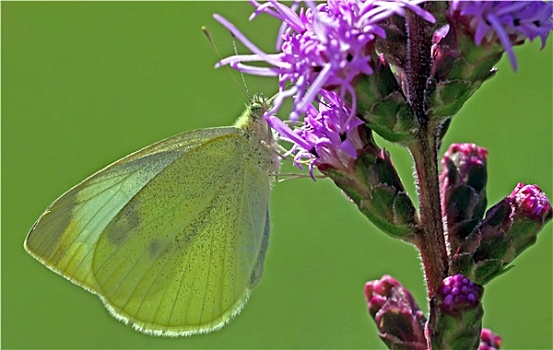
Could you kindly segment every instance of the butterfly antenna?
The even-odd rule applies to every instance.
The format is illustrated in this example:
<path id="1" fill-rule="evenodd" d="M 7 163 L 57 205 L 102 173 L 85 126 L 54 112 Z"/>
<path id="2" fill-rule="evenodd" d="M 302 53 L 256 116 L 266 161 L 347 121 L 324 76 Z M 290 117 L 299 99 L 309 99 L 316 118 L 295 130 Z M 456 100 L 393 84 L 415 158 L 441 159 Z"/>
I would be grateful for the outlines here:
<path id="1" fill-rule="evenodd" d="M 245 83 L 243 74 L 241 73 L 243 83 L 246 87 L 245 91 L 242 87 L 242 86 L 236 78 L 231 68 L 227 65 L 226 64 L 226 68 L 230 75 L 232 79 L 236 84 L 241 91 L 245 94 L 247 98 L 251 100 L 249 92 Z M 216 46 L 214 41 L 209 31 L 206 26 L 202 26 L 201 29 L 204 34 L 212 47 L 218 56 L 220 61 L 221 59 L 222 61 L 222 56 L 220 52 Z M 236 53 L 236 49 L 235 40 L 233 40 L 233 45 Z"/>
<path id="2" fill-rule="evenodd" d="M 276 177 L 275 178 L 277 183 L 281 183 L 293 180 L 309 178 L 310 179 L 325 179 L 328 177 L 327 176 L 320 174 L 322 175 L 314 175 L 312 176 L 307 174 L 293 173 L 280 173 L 278 174 L 271 174 L 270 176 Z"/>
<path id="3" fill-rule="evenodd" d="M 246 82 L 245 79 L 244 75 L 242 71 L 240 71 L 240 74 L 243 85 L 248 98 L 250 100 L 252 99 Z M 236 56 L 238 56 L 238 52 L 236 42 L 236 38 L 233 33 L 232 35 L 231 33 L 233 40 L 232 39 L 233 47 Z"/>

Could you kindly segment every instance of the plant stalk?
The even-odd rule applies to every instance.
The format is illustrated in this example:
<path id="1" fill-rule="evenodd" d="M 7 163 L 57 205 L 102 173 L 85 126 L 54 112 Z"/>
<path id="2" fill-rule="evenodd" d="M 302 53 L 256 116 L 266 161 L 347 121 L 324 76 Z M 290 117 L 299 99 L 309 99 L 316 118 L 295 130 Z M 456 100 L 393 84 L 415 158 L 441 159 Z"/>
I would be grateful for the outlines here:
<path id="1" fill-rule="evenodd" d="M 419 202 L 420 230 L 414 243 L 419 249 L 424 268 L 427 287 L 428 299 L 432 298 L 441 282 L 447 276 L 448 262 L 447 247 L 445 242 L 444 229 L 441 212 L 441 204 L 439 186 L 437 163 L 437 159 L 438 151 L 435 136 L 429 132 L 418 138 L 418 142 L 414 143 L 410 149 L 414 160 L 416 172 Z"/>
<path id="2" fill-rule="evenodd" d="M 407 38 L 407 63 L 405 72 L 407 81 L 407 98 L 418 120 L 419 128 L 416 139 L 409 143 L 408 147 L 412 154 L 414 160 L 418 186 L 420 230 L 415 242 L 420 252 L 424 268 L 429 300 L 433 297 L 440 283 L 447 275 L 448 261 L 447 250 L 441 213 L 441 203 L 437 164 L 438 149 L 437 136 L 438 128 L 427 113 L 426 88 L 432 65 L 431 54 L 432 36 L 435 28 L 410 11 L 406 18 Z"/>

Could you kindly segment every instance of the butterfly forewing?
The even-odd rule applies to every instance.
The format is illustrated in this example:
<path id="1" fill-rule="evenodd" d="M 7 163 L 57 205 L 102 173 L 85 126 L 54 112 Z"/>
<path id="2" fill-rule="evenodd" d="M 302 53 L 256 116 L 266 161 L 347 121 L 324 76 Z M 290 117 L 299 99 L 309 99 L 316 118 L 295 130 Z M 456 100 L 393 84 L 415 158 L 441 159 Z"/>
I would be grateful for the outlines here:
<path id="1" fill-rule="evenodd" d="M 180 155 L 204 143 L 215 136 L 238 132 L 236 128 L 213 128 L 181 134 L 154 144 L 125 157 L 94 174 L 65 193 L 49 206 L 30 231 L 25 241 L 25 247 L 29 253 L 50 268 L 76 283 L 88 288 L 94 288 L 94 281 L 87 278 L 91 268 L 92 248 L 105 227 L 109 222 L 127 202 L 162 170 Z"/>

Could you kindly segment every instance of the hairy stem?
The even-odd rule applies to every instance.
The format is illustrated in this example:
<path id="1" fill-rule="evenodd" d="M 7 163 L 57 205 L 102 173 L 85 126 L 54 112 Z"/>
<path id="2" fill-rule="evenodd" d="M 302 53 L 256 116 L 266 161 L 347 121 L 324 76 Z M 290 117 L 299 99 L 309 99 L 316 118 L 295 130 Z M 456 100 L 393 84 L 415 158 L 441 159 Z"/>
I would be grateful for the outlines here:
<path id="1" fill-rule="evenodd" d="M 418 137 L 418 142 L 414 143 L 410 149 L 414 160 L 417 177 L 419 202 L 420 227 L 420 231 L 415 243 L 419 249 L 424 268 L 429 300 L 435 293 L 437 288 L 443 279 L 447 276 L 448 260 L 443 223 L 441 213 L 439 186 L 437 164 L 437 158 L 438 150 L 434 135 L 429 132 Z"/>
<path id="2" fill-rule="evenodd" d="M 415 243 L 419 249 L 424 267 L 429 301 L 435 293 L 438 286 L 447 275 L 448 259 L 441 213 L 439 185 L 437 165 L 438 146 L 436 140 L 438 127 L 431 122 L 427 112 L 426 88 L 432 65 L 431 54 L 432 36 L 435 28 L 413 13 L 409 13 L 406 18 L 406 26 L 408 34 L 407 45 L 407 63 L 405 72 L 407 81 L 407 98 L 417 118 L 419 126 L 416 140 L 408 145 L 414 160 L 417 179 L 420 210 L 420 230 Z"/>

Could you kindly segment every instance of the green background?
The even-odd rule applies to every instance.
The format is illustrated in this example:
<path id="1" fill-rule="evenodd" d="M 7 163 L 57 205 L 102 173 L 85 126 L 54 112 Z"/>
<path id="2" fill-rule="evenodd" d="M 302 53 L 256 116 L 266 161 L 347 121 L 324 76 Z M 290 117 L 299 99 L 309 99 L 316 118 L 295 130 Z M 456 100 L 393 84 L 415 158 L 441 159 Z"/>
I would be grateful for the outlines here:
<path id="1" fill-rule="evenodd" d="M 206 24 L 224 57 L 233 53 L 231 35 L 211 18 L 213 11 L 224 15 L 266 51 L 272 51 L 278 23 L 267 15 L 247 23 L 252 7 L 245 2 L 225 3 L 30 3 L 2 2 L 2 347 L 12 348 L 383 348 L 364 304 L 363 283 L 389 273 L 402 282 L 425 308 L 422 271 L 414 248 L 388 238 L 371 225 L 329 180 L 300 179 L 277 184 L 271 200 L 272 233 L 264 277 L 241 315 L 217 333 L 186 338 L 156 338 L 138 333 L 109 316 L 98 298 L 54 274 L 24 252 L 22 243 L 31 225 L 55 198 L 96 170 L 141 147 L 180 132 L 210 126 L 230 125 L 240 113 L 247 98 L 225 69 L 212 69 L 218 58 L 199 28 Z M 484 85 L 455 118 L 444 145 L 454 142 L 474 142 L 489 149 L 489 204 L 504 198 L 519 181 L 538 184 L 552 197 L 552 45 L 538 52 L 539 42 L 515 49 L 521 69 L 514 74 L 505 56 L 499 64 L 499 75 Z M 486 286 L 484 324 L 504 337 L 504 349 L 552 348 L 552 225 L 548 225 L 538 238 L 538 244 L 517 259 L 516 268 Z M 393 157 L 410 192 L 414 195 L 409 158 L 405 151 L 392 146 Z M 275 80 L 245 77 L 250 90 L 270 95 L 276 91 Z"/>

